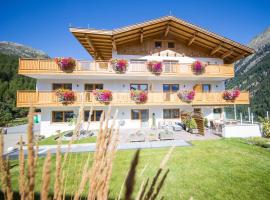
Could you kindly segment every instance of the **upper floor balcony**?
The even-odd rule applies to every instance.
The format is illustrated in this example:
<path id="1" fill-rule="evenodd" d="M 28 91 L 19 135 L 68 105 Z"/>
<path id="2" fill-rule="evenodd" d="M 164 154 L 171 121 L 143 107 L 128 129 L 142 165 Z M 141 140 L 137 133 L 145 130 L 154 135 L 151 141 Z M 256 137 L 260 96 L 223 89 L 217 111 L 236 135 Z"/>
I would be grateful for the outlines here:
<path id="1" fill-rule="evenodd" d="M 192 68 L 192 64 L 188 63 L 180 63 L 173 61 L 163 61 L 162 73 L 158 75 L 151 73 L 148 69 L 146 60 L 132 60 L 128 62 L 127 71 L 123 74 L 115 72 L 109 62 L 105 62 L 87 61 L 76 60 L 74 70 L 67 72 L 61 70 L 57 63 L 52 59 L 19 59 L 19 74 L 29 76 L 34 78 L 51 79 L 66 79 L 67 77 L 70 79 L 86 79 L 90 78 L 99 79 L 122 79 L 131 80 L 129 79 L 138 80 L 179 80 L 180 77 L 183 80 L 209 80 L 210 77 L 212 81 L 213 80 L 225 80 L 234 77 L 234 64 L 210 64 L 206 66 L 204 72 L 200 74 L 195 74 Z"/>
<path id="2" fill-rule="evenodd" d="M 97 100 L 95 95 L 91 92 L 74 92 L 75 97 L 73 101 L 67 104 L 60 101 L 55 91 L 17 91 L 17 107 L 27 107 L 31 106 L 31 104 L 35 107 L 44 107 L 75 106 L 80 106 L 83 104 L 86 106 L 104 106 L 108 105 L 115 106 L 160 106 L 172 105 L 175 106 L 179 105 L 202 106 L 223 106 L 237 104 L 249 104 L 249 92 L 241 92 L 239 96 L 235 100 L 231 101 L 225 100 L 223 97 L 223 92 L 216 92 L 202 93 L 196 92 L 194 100 L 188 103 L 182 100 L 178 97 L 177 93 L 173 93 L 149 91 L 147 95 L 147 100 L 143 103 L 136 103 L 131 97 L 131 93 L 126 91 L 124 92 L 112 91 L 112 96 L 111 101 L 107 104 L 101 102 Z"/>

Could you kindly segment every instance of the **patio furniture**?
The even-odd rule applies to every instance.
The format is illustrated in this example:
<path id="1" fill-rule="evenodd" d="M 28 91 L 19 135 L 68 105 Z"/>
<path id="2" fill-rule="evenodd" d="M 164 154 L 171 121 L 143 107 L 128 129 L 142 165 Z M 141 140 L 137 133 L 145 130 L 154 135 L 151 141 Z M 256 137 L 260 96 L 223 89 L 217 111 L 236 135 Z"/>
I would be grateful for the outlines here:
<path id="1" fill-rule="evenodd" d="M 172 125 L 173 130 L 175 131 L 179 131 L 183 130 L 183 127 L 176 122 L 174 123 L 176 124 Z"/>
<path id="2" fill-rule="evenodd" d="M 129 135 L 129 141 L 132 142 L 144 142 L 145 140 L 145 135 L 143 131 L 136 131 L 136 132 Z"/>
<path id="3" fill-rule="evenodd" d="M 159 139 L 162 140 L 174 140 L 174 136 L 172 131 L 168 130 L 161 130 L 163 131 L 159 132 Z"/>

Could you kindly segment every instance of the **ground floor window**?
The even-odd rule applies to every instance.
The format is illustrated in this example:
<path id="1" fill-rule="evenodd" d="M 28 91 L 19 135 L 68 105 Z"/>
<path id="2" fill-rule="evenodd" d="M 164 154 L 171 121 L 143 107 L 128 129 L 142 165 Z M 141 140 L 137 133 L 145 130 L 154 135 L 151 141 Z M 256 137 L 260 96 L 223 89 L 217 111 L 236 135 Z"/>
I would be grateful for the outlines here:
<path id="1" fill-rule="evenodd" d="M 163 119 L 172 119 L 179 118 L 180 116 L 180 114 L 179 109 L 163 109 Z"/>
<path id="2" fill-rule="evenodd" d="M 222 108 L 214 108 L 213 111 L 214 114 L 221 114 L 222 112 Z"/>
<path id="3" fill-rule="evenodd" d="M 100 121 L 101 116 L 103 111 L 101 110 L 93 110 L 91 117 L 91 121 Z M 84 121 L 88 121 L 89 116 L 90 112 L 91 111 L 87 110 L 85 111 L 84 112 Z"/>
<path id="4" fill-rule="evenodd" d="M 86 92 L 87 91 L 92 91 L 96 89 L 103 89 L 103 84 L 85 84 L 84 88 Z"/>
<path id="5" fill-rule="evenodd" d="M 72 111 L 53 111 L 52 114 L 52 122 L 67 122 L 74 117 L 74 112 Z"/>
<path id="6" fill-rule="evenodd" d="M 149 118 L 149 110 L 145 109 L 132 109 L 131 112 L 131 119 L 134 120 L 142 120 L 142 121 L 150 119 Z"/>

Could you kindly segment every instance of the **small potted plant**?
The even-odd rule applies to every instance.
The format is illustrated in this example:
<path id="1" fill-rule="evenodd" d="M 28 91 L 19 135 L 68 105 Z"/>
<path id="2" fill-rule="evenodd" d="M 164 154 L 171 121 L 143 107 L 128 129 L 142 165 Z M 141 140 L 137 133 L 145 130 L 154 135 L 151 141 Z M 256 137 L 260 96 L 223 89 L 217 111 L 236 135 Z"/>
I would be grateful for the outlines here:
<path id="1" fill-rule="evenodd" d="M 147 101 L 148 95 L 147 91 L 139 90 L 131 90 L 131 99 L 137 103 L 145 103 Z"/>
<path id="2" fill-rule="evenodd" d="M 234 89 L 232 90 L 225 90 L 223 93 L 223 99 L 229 101 L 234 101 L 238 96 L 239 98 L 240 92 L 240 90 L 238 89 Z"/>
<path id="3" fill-rule="evenodd" d="M 97 89 L 93 91 L 94 97 L 95 95 L 96 100 L 102 103 L 108 104 L 112 99 L 112 93 L 111 91 L 106 89 L 102 89 L 102 90 Z"/>
<path id="4" fill-rule="evenodd" d="M 205 64 L 200 61 L 196 61 L 192 64 L 192 68 L 193 72 L 197 75 L 204 73 L 206 65 L 207 64 Z"/>
<path id="5" fill-rule="evenodd" d="M 121 59 L 112 59 L 110 62 L 114 71 L 117 73 L 125 73 L 127 69 L 128 65 L 128 64 L 127 60 Z"/>
<path id="6" fill-rule="evenodd" d="M 195 96 L 195 91 L 193 90 L 182 90 L 184 91 L 179 91 L 177 94 L 177 95 L 179 98 L 180 99 L 185 102 L 189 103 L 193 101 Z"/>
<path id="7" fill-rule="evenodd" d="M 197 124 L 194 118 L 192 117 L 188 117 L 182 122 L 185 124 L 186 128 L 188 131 L 189 132 L 193 134 L 198 134 Z"/>
<path id="8" fill-rule="evenodd" d="M 58 98 L 58 100 L 64 104 L 66 104 L 73 103 L 75 100 L 75 95 L 73 91 L 71 90 L 65 89 L 59 88 L 61 89 L 56 90 L 56 95 Z"/>
<path id="9" fill-rule="evenodd" d="M 76 61 L 72 58 L 70 57 L 66 58 L 62 58 L 58 57 L 60 58 L 55 58 L 55 61 L 58 65 L 61 70 L 65 72 L 72 72 L 74 69 L 76 65 Z"/>
<path id="10" fill-rule="evenodd" d="M 160 61 L 149 61 L 147 64 L 147 66 L 148 70 L 154 74 L 158 75 L 162 73 L 163 67 L 163 63 Z"/>

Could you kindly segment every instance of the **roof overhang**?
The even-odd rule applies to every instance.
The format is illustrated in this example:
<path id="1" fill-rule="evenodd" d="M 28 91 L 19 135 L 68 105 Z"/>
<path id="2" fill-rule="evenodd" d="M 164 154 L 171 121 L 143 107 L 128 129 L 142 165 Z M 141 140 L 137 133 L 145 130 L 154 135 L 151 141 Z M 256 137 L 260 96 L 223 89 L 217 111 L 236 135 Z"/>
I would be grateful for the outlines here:
<path id="1" fill-rule="evenodd" d="M 166 36 L 170 34 L 181 40 L 185 40 L 187 45 L 187 46 L 196 45 L 205 48 L 209 51 L 209 57 L 219 57 L 230 63 L 234 62 L 255 52 L 254 50 L 246 46 L 219 35 L 204 29 L 172 16 L 167 16 L 161 18 L 113 30 L 103 30 L 79 28 L 70 28 L 70 31 L 78 40 L 95 60 L 107 60 L 111 59 L 113 50 L 116 50 L 118 45 L 136 41 L 141 42 L 146 38 L 153 37 L 154 35 L 163 34 Z"/>

